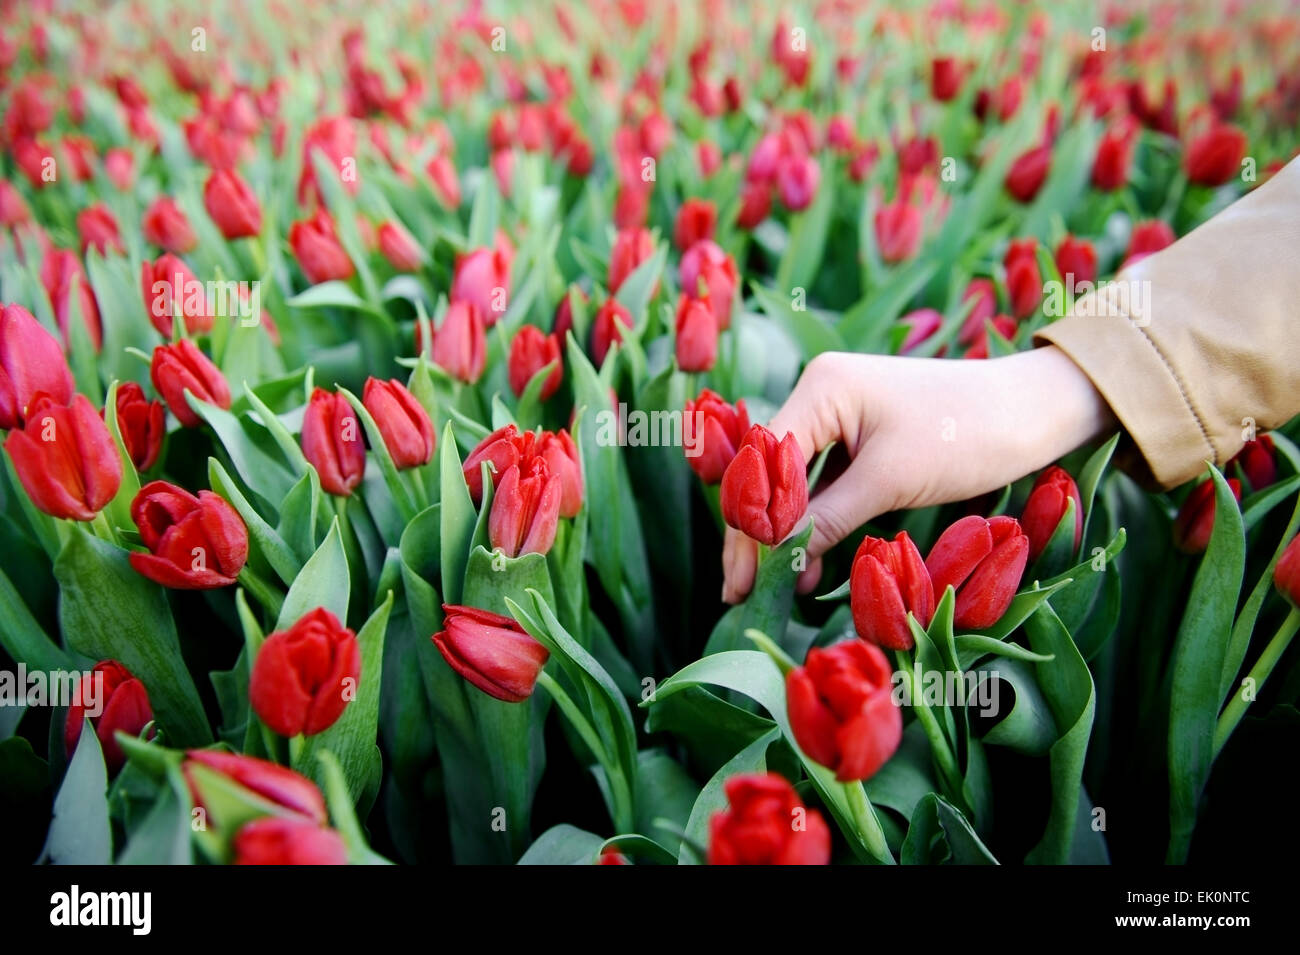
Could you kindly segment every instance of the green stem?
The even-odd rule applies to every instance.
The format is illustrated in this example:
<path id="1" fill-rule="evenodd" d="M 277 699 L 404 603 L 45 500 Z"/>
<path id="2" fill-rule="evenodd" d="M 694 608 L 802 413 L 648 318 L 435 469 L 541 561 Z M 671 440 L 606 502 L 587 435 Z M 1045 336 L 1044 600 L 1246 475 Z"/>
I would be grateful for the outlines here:
<path id="1" fill-rule="evenodd" d="M 610 756 L 590 722 L 567 693 L 550 674 L 543 670 L 538 675 L 538 684 L 548 692 L 587 746 L 604 768 L 611 793 L 611 814 L 616 830 L 621 833 L 635 832 L 635 826 L 631 794 L 626 777 L 621 768 Z"/>
<path id="2" fill-rule="evenodd" d="M 897 657 L 897 665 L 908 681 L 910 697 L 912 704 L 929 742 L 932 754 L 939 768 L 950 795 L 961 799 L 961 774 L 942 728 L 935 715 L 924 702 L 922 695 L 924 689 L 916 684 L 910 658 L 905 652 L 898 652 Z"/>
<path id="3" fill-rule="evenodd" d="M 1254 697 L 1258 696 L 1265 682 L 1284 653 L 1300 626 L 1300 609 L 1292 607 L 1289 614 L 1265 648 L 1247 676 L 1247 680 L 1251 681 Z M 1251 701 L 1246 700 L 1243 691 L 1239 688 L 1230 699 L 1217 724 L 1214 738 L 1213 751 L 1215 759 L 1243 717 Z"/>
<path id="4" fill-rule="evenodd" d="M 92 531 L 99 537 L 104 540 L 114 544 L 118 543 L 118 537 L 115 529 L 110 522 L 105 512 L 102 510 L 97 512 L 91 522 Z"/>
<path id="5" fill-rule="evenodd" d="M 893 856 L 887 844 L 883 829 L 861 781 L 851 781 L 843 784 L 847 802 L 858 837 L 871 855 L 883 864 L 896 864 Z"/>
<path id="6" fill-rule="evenodd" d="M 238 582 L 245 587 L 271 615 L 277 618 L 282 608 L 284 599 L 277 589 L 246 565 L 238 574 Z"/>

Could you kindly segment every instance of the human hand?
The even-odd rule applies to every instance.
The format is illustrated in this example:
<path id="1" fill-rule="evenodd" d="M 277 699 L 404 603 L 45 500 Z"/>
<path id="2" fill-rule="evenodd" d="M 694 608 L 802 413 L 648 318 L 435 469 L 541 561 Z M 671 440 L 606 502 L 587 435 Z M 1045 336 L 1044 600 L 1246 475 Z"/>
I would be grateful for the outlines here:
<path id="1" fill-rule="evenodd" d="M 810 563 L 797 582 L 800 593 L 812 590 L 821 578 L 821 555 L 869 520 L 884 513 L 969 499 L 999 488 L 1049 464 L 1115 425 L 1114 416 L 1088 377 L 1056 347 L 1049 346 L 997 359 L 968 361 L 834 353 L 819 354 L 808 364 L 786 403 L 766 426 L 779 438 L 792 432 L 807 461 L 833 442 L 842 443 L 851 461 L 845 472 L 814 493 L 807 511 L 815 523 L 808 551 Z M 723 600 L 735 604 L 752 589 L 757 563 L 757 543 L 730 527 L 725 535 Z"/>

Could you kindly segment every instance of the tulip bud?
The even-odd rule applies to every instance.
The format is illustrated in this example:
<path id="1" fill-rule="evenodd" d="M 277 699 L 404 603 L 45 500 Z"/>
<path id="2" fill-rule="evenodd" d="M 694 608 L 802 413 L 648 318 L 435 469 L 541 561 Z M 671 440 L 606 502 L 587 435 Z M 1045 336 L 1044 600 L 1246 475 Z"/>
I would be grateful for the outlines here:
<path id="1" fill-rule="evenodd" d="M 716 360 L 718 340 L 718 332 L 716 319 L 707 299 L 684 296 L 679 301 L 676 317 L 676 356 L 679 369 L 688 372 L 705 372 L 711 370 Z"/>
<path id="2" fill-rule="evenodd" d="M 449 297 L 452 303 L 462 302 L 476 306 L 483 323 L 488 327 L 494 325 L 507 311 L 510 280 L 510 258 L 500 246 L 496 249 L 480 248 L 457 258 Z"/>
<path id="3" fill-rule="evenodd" d="M 955 98 L 960 90 L 963 78 L 960 64 L 952 57 L 937 57 L 932 60 L 931 67 L 931 94 L 937 101 L 947 102 Z"/>
<path id="4" fill-rule="evenodd" d="M 793 212 L 803 211 L 811 204 L 819 186 L 821 170 L 817 159 L 810 155 L 791 155 L 782 159 L 777 169 L 777 188 L 783 204 Z"/>
<path id="5" fill-rule="evenodd" d="M 1245 133 L 1237 127 L 1229 124 L 1220 124 L 1195 139 L 1188 146 L 1185 158 L 1186 173 L 1190 182 L 1211 187 L 1223 185 L 1240 173 L 1242 160 L 1246 153 L 1247 141 Z"/>
<path id="6" fill-rule="evenodd" d="M 263 724 L 282 736 L 316 735 L 334 724 L 354 697 L 361 670 L 361 652 L 355 634 L 325 608 L 317 608 L 302 616 L 289 630 L 274 632 L 265 639 L 254 661 L 249 688 L 249 703 Z"/>
<path id="7" fill-rule="evenodd" d="M 494 488 L 499 483 L 506 470 L 531 456 L 536 436 L 531 432 L 521 433 L 514 424 L 508 424 L 485 437 L 464 461 L 463 472 L 475 506 L 481 504 L 483 490 L 480 464 L 485 460 L 491 461 Z"/>
<path id="8" fill-rule="evenodd" d="M 559 475 L 552 474 L 544 458 L 535 457 L 507 469 L 499 481 L 492 502 L 489 523 L 489 537 L 494 548 L 499 548 L 510 558 L 526 553 L 547 554 L 554 542 L 563 490 Z"/>
<path id="9" fill-rule="evenodd" d="M 516 396 L 521 396 L 532 377 L 554 362 L 554 368 L 544 381 L 539 396 L 542 401 L 548 400 L 562 384 L 563 373 L 559 338 L 555 335 L 547 335 L 535 325 L 525 324 L 520 328 L 512 342 L 508 358 L 508 376 L 511 389 Z M 563 302 L 568 303 L 567 294 Z"/>
<path id="10" fill-rule="evenodd" d="M 943 315 L 935 309 L 928 308 L 918 309 L 899 318 L 899 323 L 907 327 L 908 331 L 899 348 L 899 354 L 906 355 L 940 330 L 943 323 Z"/>
<path id="11" fill-rule="evenodd" d="M 1013 162 L 1005 180 L 1005 188 L 1016 200 L 1022 203 L 1031 202 L 1040 190 L 1047 176 L 1050 166 L 1052 148 L 1050 144 L 1033 148 L 1024 153 Z"/>
<path id="12" fill-rule="evenodd" d="M 472 384 L 482 376 L 486 362 L 486 341 L 485 324 L 477 306 L 470 302 L 453 300 L 448 307 L 442 323 L 434 333 L 431 354 L 433 362 L 457 380 Z"/>
<path id="13" fill-rule="evenodd" d="M 1294 605 L 1300 606 L 1300 544 L 1296 544 L 1300 538 L 1293 537 L 1284 550 L 1274 569 L 1273 578 L 1274 584 L 1279 593 Z"/>
<path id="14" fill-rule="evenodd" d="M 888 649 L 907 650 L 913 648 L 914 640 L 906 616 L 911 612 L 922 627 L 929 627 L 935 608 L 935 596 L 929 573 L 914 543 L 906 532 L 901 532 L 891 541 L 866 536 L 861 543 L 853 561 L 850 580 L 851 608 L 856 631 L 865 640 Z"/>
<path id="15" fill-rule="evenodd" d="M 1081 498 L 1075 481 L 1064 469 L 1054 466 L 1043 471 L 1035 481 L 1020 520 L 1024 532 L 1029 541 L 1028 561 L 1032 562 L 1042 554 L 1064 515 L 1070 501 L 1073 500 L 1075 524 L 1073 548 L 1077 549 L 1082 540 L 1083 522 L 1083 510 Z"/>
<path id="16" fill-rule="evenodd" d="M 1185 499 L 1175 519 L 1173 527 L 1173 540 L 1176 547 L 1182 552 L 1193 555 L 1203 553 L 1207 547 L 1213 530 L 1216 507 L 1215 485 L 1212 479 L 1207 479 L 1191 491 Z M 1237 479 L 1228 479 L 1227 483 L 1234 497 L 1239 502 L 1241 498 L 1241 485 Z"/>
<path id="17" fill-rule="evenodd" d="M 598 310 L 594 319 L 591 333 L 592 339 L 591 345 L 593 357 L 597 366 L 602 365 L 613 343 L 622 341 L 624 334 L 633 328 L 634 322 L 630 312 L 615 299 L 610 298 Z"/>
<path id="18" fill-rule="evenodd" d="M 146 240 L 175 255 L 185 254 L 193 250 L 197 245 L 197 238 L 187 217 L 173 197 L 159 196 L 147 209 L 142 219 L 142 232 Z"/>
<path id="19" fill-rule="evenodd" d="M 153 481 L 143 487 L 131 503 L 131 516 L 149 553 L 133 552 L 128 556 L 131 564 L 142 576 L 172 589 L 215 589 L 233 584 L 246 561 L 248 552 L 248 532 L 240 516 L 230 504 L 213 492 L 202 489 L 197 496 L 164 481 Z"/>
<path id="20" fill-rule="evenodd" d="M 771 772 L 735 775 L 723 784 L 729 807 L 710 817 L 709 865 L 828 865 L 831 853 L 831 833 L 821 814 L 802 805 L 793 787 L 781 776 Z M 793 824 L 796 818 L 803 822 L 802 828 Z"/>
<path id="21" fill-rule="evenodd" d="M 713 202 L 703 199 L 691 198 L 684 201 L 678 211 L 674 227 L 674 240 L 679 250 L 684 252 L 698 241 L 713 239 L 716 226 L 717 210 Z"/>
<path id="22" fill-rule="evenodd" d="M 956 588 L 954 623 L 959 628 L 980 629 L 990 627 L 1000 619 L 1011 603 L 1028 560 L 1029 543 L 1015 518 L 1000 516 L 989 519 L 974 515 L 959 519 L 942 533 L 925 561 L 932 580 L 936 599 L 940 599 L 948 586 Z"/>
<path id="23" fill-rule="evenodd" d="M 139 383 L 125 382 L 118 386 L 115 398 L 115 404 L 118 429 L 127 452 L 137 472 L 147 471 L 154 464 L 160 452 L 165 434 L 165 409 L 161 402 L 147 400 Z"/>
<path id="24" fill-rule="evenodd" d="M 1036 241 L 1031 238 L 1011 242 L 1004 258 L 1008 294 L 1014 317 L 1023 318 L 1033 313 L 1038 307 L 1043 295 L 1041 274 L 1036 257 Z"/>
<path id="25" fill-rule="evenodd" d="M 737 214 L 736 224 L 738 228 L 752 230 L 764 221 L 770 213 L 771 199 L 770 187 L 764 183 L 747 183 L 742 187 L 740 208 Z"/>
<path id="26" fill-rule="evenodd" d="M 734 261 L 712 240 L 700 240 L 683 254 L 679 268 L 679 277 L 683 293 L 688 296 L 706 298 L 712 308 L 720 331 L 729 328 L 734 297 L 740 286 L 738 272 Z"/>
<path id="27" fill-rule="evenodd" d="M 759 424 L 750 428 L 722 479 L 720 493 L 721 510 L 726 523 L 763 544 L 775 546 L 790 534 L 809 506 L 805 459 L 793 435 L 788 433 L 779 441 L 772 432 Z"/>
<path id="28" fill-rule="evenodd" d="M 65 752 L 70 761 L 78 743 L 88 709 L 97 709 L 99 715 L 89 717 L 102 747 L 105 763 L 110 777 L 116 774 L 127 760 L 114 734 L 119 731 L 136 738 L 154 718 L 145 686 L 121 664 L 111 659 L 97 663 L 91 674 L 83 675 L 75 700 L 68 708 L 64 731 Z"/>
<path id="29" fill-rule="evenodd" d="M 1252 491 L 1258 491 L 1275 483 L 1277 479 L 1277 466 L 1273 439 L 1269 435 L 1265 434 L 1253 441 L 1247 441 L 1239 452 L 1229 463 L 1230 468 L 1234 462 L 1239 471 L 1247 480 Z"/>
<path id="30" fill-rule="evenodd" d="M 45 393 L 57 404 L 65 404 L 71 400 L 74 388 L 72 376 L 60 344 L 30 312 L 21 305 L 0 305 L 0 431 L 15 428 L 24 420 L 28 407 L 38 393 Z"/>
<path id="31" fill-rule="evenodd" d="M 552 335 L 561 346 L 566 345 L 568 333 L 573 327 L 573 319 L 572 308 L 568 288 L 556 308 L 553 324 Z M 585 304 L 589 301 L 588 296 L 580 288 L 576 288 L 577 296 L 580 301 Z"/>
<path id="32" fill-rule="evenodd" d="M 900 198 L 895 202 L 883 205 L 876 212 L 873 220 L 876 240 L 882 260 L 887 263 L 897 263 L 913 257 L 919 249 L 922 237 L 923 219 L 921 211 L 918 207 Z"/>
<path id="33" fill-rule="evenodd" d="M 963 357 L 967 359 L 987 359 L 989 355 L 989 339 L 987 328 L 981 328 L 977 339 L 966 352 Z M 1003 338 L 1010 342 L 1014 340 L 1018 327 L 1014 319 L 1004 315 L 999 315 L 990 320 L 995 331 Z"/>
<path id="34" fill-rule="evenodd" d="M 1149 255 L 1162 250 L 1176 242 L 1176 237 L 1169 224 L 1161 220 L 1152 220 L 1134 225 L 1123 268 L 1133 264 Z"/>
<path id="35" fill-rule="evenodd" d="M 111 212 L 102 203 L 83 208 L 77 215 L 76 220 L 78 232 L 81 240 L 81 251 L 84 256 L 88 249 L 94 247 L 103 257 L 111 254 L 124 255 L 125 251 L 116 221 Z"/>
<path id="36" fill-rule="evenodd" d="M 732 406 L 716 393 L 706 388 L 702 390 L 698 398 L 686 401 L 685 416 L 691 420 L 690 434 L 695 438 L 693 443 L 684 441 L 687 462 L 706 485 L 719 484 L 751 426 L 743 398 Z"/>
<path id="37" fill-rule="evenodd" d="M 383 222 L 378 229 L 377 237 L 379 250 L 394 268 L 402 272 L 418 272 L 423 264 L 423 253 L 413 236 L 398 222 Z"/>
<path id="38" fill-rule="evenodd" d="M 322 826 L 327 820 L 326 808 L 321 792 L 313 782 L 292 770 L 263 759 L 217 750 L 189 750 L 181 767 L 196 808 L 206 808 L 205 788 L 214 774 L 225 778 L 221 781 L 227 786 L 233 785 L 245 790 L 249 797 L 269 803 L 273 811 L 285 811 L 294 817 L 313 821 Z"/>
<path id="39" fill-rule="evenodd" d="M 202 420 L 190 407 L 185 397 L 186 390 L 199 399 L 227 410 L 231 404 L 231 395 L 224 376 L 190 339 L 183 339 L 173 344 L 155 347 L 151 364 L 151 381 L 175 417 L 184 427 L 199 427 Z"/>
<path id="40" fill-rule="evenodd" d="M 986 327 L 985 323 L 997 314 L 997 294 L 996 287 L 990 278 L 974 278 L 968 284 L 962 296 L 962 303 L 974 299 L 975 303 L 964 321 L 958 337 L 959 342 L 965 345 L 974 344 L 982 335 Z"/>
<path id="41" fill-rule="evenodd" d="M 577 449 L 568 431 L 563 429 L 558 432 L 543 432 L 537 441 L 535 453 L 545 460 L 551 474 L 559 476 L 561 484 L 561 498 L 559 513 L 561 517 L 570 518 L 576 517 L 581 508 L 584 494 L 584 486 L 581 463 Z"/>
<path id="42" fill-rule="evenodd" d="M 28 223 L 31 219 L 31 213 L 20 192 L 8 180 L 0 179 L 0 228 L 10 228 Z"/>
<path id="43" fill-rule="evenodd" d="M 206 182 L 203 195 L 205 207 L 210 217 L 227 240 L 256 236 L 261 230 L 261 208 L 256 196 L 250 186 L 232 169 L 216 169 Z"/>
<path id="44" fill-rule="evenodd" d="M 295 257 L 309 283 L 316 284 L 333 280 L 346 280 L 354 274 L 354 265 L 338 240 L 333 223 L 328 214 L 322 209 L 311 219 L 292 223 L 289 234 L 289 243 Z"/>
<path id="45" fill-rule="evenodd" d="M 88 400 L 83 395 L 75 395 L 67 406 L 60 405 L 39 391 L 28 406 L 24 428 L 10 431 L 5 443 L 17 476 L 32 503 L 43 512 L 55 517 L 90 522 L 116 495 L 122 479 L 122 463 L 115 444 L 104 423 Z"/>
<path id="46" fill-rule="evenodd" d="M 443 605 L 444 617 L 443 630 L 431 638 L 451 668 L 478 688 L 496 699 L 513 703 L 523 702 L 531 696 L 539 674 L 549 658 L 549 651 L 510 618 L 472 607 Z"/>
<path id="47" fill-rule="evenodd" d="M 611 295 L 617 291 L 627 277 L 640 265 L 654 254 L 655 248 L 653 239 L 649 231 L 643 228 L 634 228 L 620 230 L 615 239 L 611 252 L 608 273 L 608 284 Z"/>
<path id="48" fill-rule="evenodd" d="M 450 158 L 443 153 L 433 157 L 426 166 L 425 170 L 432 182 L 435 194 L 443 205 L 451 211 L 459 208 L 462 196 L 459 182 L 455 168 Z"/>
<path id="49" fill-rule="evenodd" d="M 329 494 L 348 496 L 364 477 L 365 463 L 365 445 L 359 421 L 349 401 L 342 395 L 317 387 L 313 391 L 303 418 L 301 440 L 303 454 L 318 473 L 322 488 Z"/>
<path id="50" fill-rule="evenodd" d="M 347 849 L 338 832 L 306 820 L 274 816 L 266 816 L 251 821 L 242 826 L 233 840 L 234 865 L 347 865 Z"/>
<path id="51" fill-rule="evenodd" d="M 826 648 L 810 648 L 804 666 L 793 669 L 786 675 L 787 705 L 791 728 L 800 748 L 815 761 L 835 771 L 837 780 L 844 782 L 870 779 L 898 749 L 902 734 L 902 712 L 892 699 L 892 670 L 885 655 L 876 645 L 854 639 Z"/>
<path id="52" fill-rule="evenodd" d="M 43 258 L 40 272 L 41 282 L 50 299 L 58 325 L 65 342 L 71 342 L 70 322 L 74 287 L 77 297 L 77 305 L 93 346 L 97 352 L 102 344 L 101 318 L 93 291 L 76 253 L 70 250 L 52 249 Z"/>
<path id="53" fill-rule="evenodd" d="M 371 377 L 366 380 L 363 395 L 363 404 L 374 419 L 397 469 L 416 467 L 426 464 L 431 458 L 435 444 L 432 422 L 426 410 L 409 390 L 395 378 L 384 382 Z"/>
<path id="54" fill-rule="evenodd" d="M 174 316 L 181 316 L 190 335 L 205 334 L 211 331 L 213 322 L 203 285 L 183 261 L 170 253 L 165 253 L 154 262 L 144 261 L 141 266 L 141 288 L 146 311 L 155 329 L 166 339 L 172 338 Z"/>
<path id="55" fill-rule="evenodd" d="M 1108 191 L 1114 191 L 1123 188 L 1127 183 L 1136 140 L 1136 130 L 1131 121 L 1113 126 L 1101 137 L 1091 173 L 1091 181 L 1096 188 Z"/>

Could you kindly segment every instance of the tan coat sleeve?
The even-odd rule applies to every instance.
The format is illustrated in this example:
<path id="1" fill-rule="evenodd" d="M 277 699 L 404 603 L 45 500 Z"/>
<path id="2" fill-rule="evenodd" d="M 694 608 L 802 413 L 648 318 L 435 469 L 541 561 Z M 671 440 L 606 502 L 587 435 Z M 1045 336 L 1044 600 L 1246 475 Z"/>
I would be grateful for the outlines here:
<path id="1" fill-rule="evenodd" d="M 1127 434 L 1131 468 L 1141 479 L 1169 488 L 1200 476 L 1208 459 L 1220 468 L 1240 449 L 1252 426 L 1261 431 L 1282 425 L 1300 411 L 1300 162 L 1297 158 L 1267 182 L 1166 249 L 1126 269 L 1115 282 L 1079 299 L 1071 313 L 1035 334 L 1036 344 L 1054 343 L 1085 372 L 1109 404 Z"/>

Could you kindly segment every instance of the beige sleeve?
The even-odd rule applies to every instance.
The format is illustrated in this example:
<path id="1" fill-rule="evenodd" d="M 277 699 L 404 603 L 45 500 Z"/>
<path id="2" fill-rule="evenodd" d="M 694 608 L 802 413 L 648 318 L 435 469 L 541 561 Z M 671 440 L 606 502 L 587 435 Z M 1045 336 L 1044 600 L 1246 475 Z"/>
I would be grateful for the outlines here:
<path id="1" fill-rule="evenodd" d="M 1200 476 L 1207 460 L 1221 467 L 1239 450 L 1252 426 L 1261 431 L 1282 425 L 1300 411 L 1300 159 L 1296 159 L 1274 175 L 1272 179 L 1166 249 L 1126 269 L 1116 281 L 1078 299 L 1072 312 L 1034 335 L 1037 344 L 1055 344 L 1081 368 L 1099 390 L 1127 433 L 1128 466 L 1143 480 L 1168 488 Z"/>

